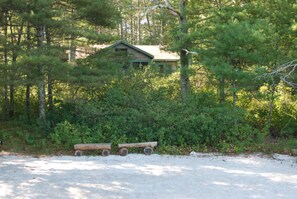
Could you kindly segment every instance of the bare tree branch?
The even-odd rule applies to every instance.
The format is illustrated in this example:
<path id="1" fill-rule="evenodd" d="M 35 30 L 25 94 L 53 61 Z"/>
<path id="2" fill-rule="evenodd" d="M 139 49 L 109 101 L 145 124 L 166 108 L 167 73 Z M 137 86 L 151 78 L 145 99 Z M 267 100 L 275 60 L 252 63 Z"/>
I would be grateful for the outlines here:
<path id="1" fill-rule="evenodd" d="M 198 52 L 192 51 L 190 51 L 186 49 L 181 49 L 186 52 L 186 55 L 191 54 L 198 55 Z"/>
<path id="2" fill-rule="evenodd" d="M 149 12 L 156 9 L 160 8 L 161 9 L 166 9 L 174 16 L 180 17 L 181 15 L 181 13 L 175 9 L 174 9 L 169 0 L 164 0 L 164 4 L 158 4 L 150 7 L 144 12 L 143 16 L 146 16 L 148 13 Z"/>
<path id="3" fill-rule="evenodd" d="M 294 81 L 295 80 L 290 80 L 291 76 L 292 78 L 293 73 L 297 71 L 297 59 L 291 61 L 281 65 L 271 72 L 270 73 L 266 73 L 260 76 L 259 77 L 259 78 L 263 78 L 275 76 L 279 77 L 282 81 L 290 86 L 295 89 L 297 89 L 297 83 L 292 81 Z"/>

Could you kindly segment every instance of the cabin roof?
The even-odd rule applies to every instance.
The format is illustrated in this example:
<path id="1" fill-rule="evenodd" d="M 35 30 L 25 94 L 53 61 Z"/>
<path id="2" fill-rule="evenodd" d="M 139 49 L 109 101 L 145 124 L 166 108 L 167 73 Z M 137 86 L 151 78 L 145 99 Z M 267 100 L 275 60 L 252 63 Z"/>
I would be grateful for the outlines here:
<path id="1" fill-rule="evenodd" d="M 122 44 L 135 50 L 141 53 L 146 55 L 147 56 L 152 58 L 153 59 L 154 57 L 155 56 L 146 51 L 142 50 L 142 49 L 128 43 L 124 41 L 119 41 L 109 46 L 108 47 L 108 48 L 112 48 L 118 46 L 116 45 Z"/>
<path id="2" fill-rule="evenodd" d="M 175 62 L 180 60 L 180 58 L 178 54 L 170 51 L 166 51 L 163 45 L 133 45 L 121 40 L 111 45 L 102 44 L 98 45 L 93 45 L 92 48 L 98 50 L 110 48 L 114 48 L 118 45 L 122 44 L 139 52 L 153 59 L 153 61 L 157 61 L 161 62 L 164 61 L 171 62 L 169 61 Z"/>
<path id="3" fill-rule="evenodd" d="M 175 53 L 169 51 L 165 51 L 163 46 L 159 45 L 135 45 L 135 46 L 143 51 L 147 52 L 153 55 L 154 56 L 153 60 L 156 61 L 178 61 L 180 59 L 178 55 Z"/>

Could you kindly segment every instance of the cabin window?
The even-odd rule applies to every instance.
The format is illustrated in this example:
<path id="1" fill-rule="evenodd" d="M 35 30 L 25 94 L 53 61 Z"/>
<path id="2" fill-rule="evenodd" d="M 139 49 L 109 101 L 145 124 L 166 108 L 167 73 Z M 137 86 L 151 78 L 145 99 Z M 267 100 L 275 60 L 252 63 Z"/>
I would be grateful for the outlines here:
<path id="1" fill-rule="evenodd" d="M 128 49 L 126 48 L 116 48 L 115 50 L 118 55 L 123 56 L 128 56 Z"/>
<path id="2" fill-rule="evenodd" d="M 159 73 L 164 75 L 168 75 L 172 74 L 173 71 L 172 66 L 166 63 L 161 63 L 156 65 L 159 67 Z"/>
<path id="3" fill-rule="evenodd" d="M 133 63 L 133 67 L 136 69 L 143 69 L 145 68 L 143 67 L 148 65 L 148 62 L 142 61 L 134 61 Z"/>
<path id="4" fill-rule="evenodd" d="M 160 64 L 159 67 L 160 67 L 160 71 L 158 71 L 162 74 L 164 74 L 164 65 Z"/>

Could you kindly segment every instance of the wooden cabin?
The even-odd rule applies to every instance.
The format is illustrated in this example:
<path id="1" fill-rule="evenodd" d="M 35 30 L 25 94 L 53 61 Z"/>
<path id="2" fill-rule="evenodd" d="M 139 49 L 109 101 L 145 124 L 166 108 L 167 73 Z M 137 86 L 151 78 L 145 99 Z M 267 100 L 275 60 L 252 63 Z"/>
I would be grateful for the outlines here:
<path id="1" fill-rule="evenodd" d="M 128 43 L 124 41 L 119 41 L 111 45 L 102 47 L 101 45 L 93 46 L 99 50 L 100 49 L 111 50 L 120 62 L 126 62 L 122 64 L 128 66 L 126 67 L 132 66 L 135 68 L 142 68 L 150 64 L 154 65 L 157 67 L 159 67 L 161 72 L 167 72 L 165 73 L 171 72 L 176 70 L 180 59 L 177 54 L 169 51 L 165 51 L 162 46 L 158 45 L 133 45 Z M 124 57 L 126 61 L 123 61 L 123 57 Z"/>
<path id="2" fill-rule="evenodd" d="M 81 59 L 93 54 L 100 54 L 101 51 L 107 52 L 109 56 L 110 56 L 112 60 L 122 64 L 123 68 L 128 68 L 132 66 L 137 69 L 137 68 L 141 69 L 150 64 L 155 66 L 159 68 L 160 72 L 165 73 L 170 73 L 177 69 L 180 58 L 176 53 L 164 50 L 163 46 L 157 45 L 133 45 L 128 43 L 124 41 L 119 41 L 111 45 L 94 45 L 90 47 L 86 48 L 82 48 L 76 49 L 75 55 L 76 59 Z"/>

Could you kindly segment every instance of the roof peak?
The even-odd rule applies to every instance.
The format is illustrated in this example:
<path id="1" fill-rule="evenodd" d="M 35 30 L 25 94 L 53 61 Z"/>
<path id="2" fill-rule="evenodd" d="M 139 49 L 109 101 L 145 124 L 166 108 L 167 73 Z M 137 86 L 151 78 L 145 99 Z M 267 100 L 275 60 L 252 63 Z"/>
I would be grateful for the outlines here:
<path id="1" fill-rule="evenodd" d="M 144 50 L 137 47 L 135 46 L 137 45 L 133 45 L 123 40 L 121 40 L 109 46 L 108 48 L 118 46 L 116 45 L 123 44 L 131 48 L 132 48 L 137 51 L 141 52 L 146 55 L 152 58 L 154 58 L 154 55 L 151 54 L 145 51 Z"/>

